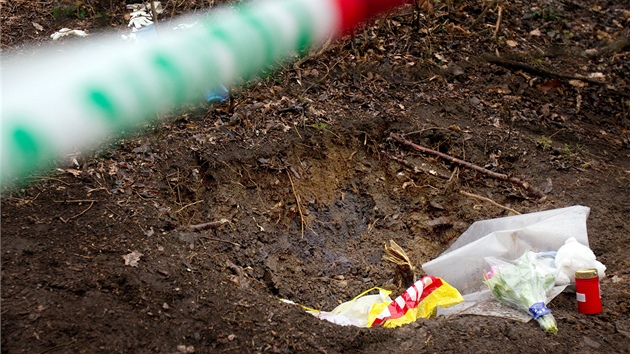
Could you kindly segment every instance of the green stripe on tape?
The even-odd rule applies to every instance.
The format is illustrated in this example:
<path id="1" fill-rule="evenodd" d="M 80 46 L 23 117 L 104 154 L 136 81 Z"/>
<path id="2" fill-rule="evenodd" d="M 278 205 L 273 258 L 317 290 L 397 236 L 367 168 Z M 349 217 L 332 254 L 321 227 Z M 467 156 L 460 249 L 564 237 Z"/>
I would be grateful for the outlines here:
<path id="1" fill-rule="evenodd" d="M 174 103 L 179 104 L 184 103 L 187 99 L 187 95 L 188 87 L 184 71 L 177 65 L 177 59 L 170 56 L 164 52 L 158 52 L 154 54 L 152 63 L 154 67 L 163 77 L 167 81 L 161 84 L 171 85 L 166 88 L 171 90 L 174 98 Z"/>
<path id="2" fill-rule="evenodd" d="M 243 66 L 247 63 L 246 62 L 237 48 L 235 48 L 234 42 L 228 31 L 224 29 L 220 28 L 210 25 L 207 33 L 211 39 L 207 41 L 211 43 L 213 38 L 214 39 L 224 43 L 228 50 L 234 54 L 234 60 L 237 62 L 236 67 L 236 71 L 242 71 L 244 70 Z"/>
<path id="3" fill-rule="evenodd" d="M 53 152 L 44 136 L 38 133 L 36 129 L 23 125 L 17 125 L 10 127 L 3 127 L 6 139 L 5 145 L 6 149 L 3 153 L 3 159 L 7 159 L 2 163 L 8 171 L 2 171 L 3 184 L 6 183 L 5 177 L 12 178 L 25 176 L 39 168 L 45 167 L 41 165 L 48 163 Z M 26 121 L 25 117 L 11 117 L 7 120 L 15 122 Z"/>
<path id="4" fill-rule="evenodd" d="M 32 166 L 38 161 L 40 157 L 41 149 L 34 136 L 34 135 L 27 130 L 22 128 L 17 128 L 11 133 L 14 144 L 14 153 L 18 154 L 22 157 L 21 159 L 25 164 L 27 166 Z"/>
<path id="5" fill-rule="evenodd" d="M 251 26 L 256 29 L 258 34 L 261 36 L 264 53 L 264 65 L 270 64 L 276 59 L 274 50 L 276 46 L 275 44 L 278 40 L 278 38 L 274 38 L 273 32 L 273 28 L 269 28 L 269 24 L 255 17 L 255 13 L 245 13 L 243 16 L 244 20 Z"/>
<path id="6" fill-rule="evenodd" d="M 297 23 L 299 26 L 297 42 L 295 44 L 295 48 L 300 56 L 304 55 L 309 47 L 313 44 L 316 24 L 308 12 L 308 10 L 301 2 L 291 2 L 289 4 L 290 12 L 296 15 L 298 19 Z"/>
<path id="7" fill-rule="evenodd" d="M 105 118 L 109 120 L 109 123 L 113 123 L 117 121 L 119 114 L 119 110 L 116 106 L 115 102 L 112 96 L 108 94 L 105 90 L 98 88 L 91 88 L 87 90 L 87 98 L 89 103 L 95 107 L 98 111 L 102 113 Z"/>
<path id="8" fill-rule="evenodd" d="M 139 107 L 142 112 L 147 111 L 147 114 L 154 113 L 156 112 L 157 108 L 152 99 L 141 75 L 139 75 L 137 70 L 126 67 L 120 71 L 120 82 L 124 83 L 128 92 L 134 97 L 136 106 Z M 125 125 L 133 123 L 131 119 L 127 121 L 120 122 Z M 143 116 L 135 118 L 145 118 Z"/>

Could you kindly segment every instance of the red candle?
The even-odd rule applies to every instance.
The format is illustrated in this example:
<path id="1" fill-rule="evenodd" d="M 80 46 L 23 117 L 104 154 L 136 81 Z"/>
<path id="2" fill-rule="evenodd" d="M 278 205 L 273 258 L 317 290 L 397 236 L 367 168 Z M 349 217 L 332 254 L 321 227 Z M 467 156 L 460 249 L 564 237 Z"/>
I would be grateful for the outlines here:
<path id="1" fill-rule="evenodd" d="M 578 311 L 583 314 L 597 314 L 602 312 L 602 308 L 599 279 L 597 270 L 593 268 L 577 270 L 575 274 L 575 281 L 576 295 L 578 303 Z"/>

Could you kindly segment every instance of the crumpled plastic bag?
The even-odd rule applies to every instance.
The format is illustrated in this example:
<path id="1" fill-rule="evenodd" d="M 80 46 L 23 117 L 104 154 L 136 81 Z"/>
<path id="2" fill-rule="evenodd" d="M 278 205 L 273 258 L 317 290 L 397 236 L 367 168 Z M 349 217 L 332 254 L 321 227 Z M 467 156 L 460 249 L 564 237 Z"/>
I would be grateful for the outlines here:
<path id="1" fill-rule="evenodd" d="M 597 269 L 600 280 L 604 278 L 606 267 L 600 262 L 596 260 L 596 256 L 590 248 L 578 242 L 575 238 L 571 237 L 565 243 L 557 252 L 555 256 L 555 266 L 558 270 L 558 274 L 556 276 L 556 285 L 566 285 L 575 283 L 575 271 L 580 269 L 591 268 Z"/>
<path id="2" fill-rule="evenodd" d="M 369 289 L 350 301 L 341 304 L 331 311 L 321 311 L 302 306 L 308 312 L 321 319 L 340 325 L 350 325 L 358 327 L 371 327 L 380 325 L 391 328 L 414 322 L 420 318 L 431 318 L 435 316 L 438 307 L 448 307 L 463 301 L 461 294 L 454 288 L 441 279 L 433 276 L 426 276 L 415 283 L 396 299 L 392 300 L 389 296 L 390 292 L 384 289 L 378 288 Z M 375 289 L 379 289 L 379 294 L 373 295 L 364 295 Z M 288 303 L 295 304 L 289 300 L 281 300 Z"/>
<path id="3" fill-rule="evenodd" d="M 370 326 L 383 325 L 384 327 L 393 328 L 406 324 L 414 322 L 420 318 L 432 318 L 436 316 L 438 307 L 447 308 L 463 301 L 461 294 L 453 287 L 440 278 L 432 276 L 426 276 L 415 283 L 402 294 L 393 301 L 388 304 L 384 303 L 376 304 L 371 308 L 368 322 Z"/>
<path id="4" fill-rule="evenodd" d="M 52 34 L 51 37 L 53 41 L 57 40 L 63 37 L 69 36 L 71 35 L 81 37 L 85 37 L 89 35 L 85 32 L 86 31 L 67 28 L 63 28 L 58 31 Z"/>
<path id="5" fill-rule="evenodd" d="M 439 310 L 438 315 L 465 314 L 496 316 L 527 322 L 532 317 L 502 305 L 495 300 L 483 281 L 484 270 L 488 269 L 487 258 L 499 258 L 507 260 L 516 260 L 528 251 L 537 253 L 536 260 L 539 266 L 547 267 L 557 275 L 556 284 L 547 294 L 547 303 L 565 289 L 568 283 L 563 277 L 564 272 L 571 272 L 567 267 L 579 265 L 579 259 L 592 258 L 584 249 L 589 249 L 586 222 L 590 209 L 584 206 L 573 206 L 564 208 L 475 222 L 456 241 L 453 245 L 438 257 L 422 265 L 425 272 L 442 278 L 460 290 L 465 301 L 450 308 Z M 594 263 L 589 263 L 589 268 L 598 266 Z M 561 252 L 564 245 L 577 248 L 566 248 Z M 574 242 L 582 246 L 575 246 Z"/>
<path id="6" fill-rule="evenodd" d="M 475 222 L 444 252 L 439 257 L 421 265 L 425 272 L 442 278 L 458 289 L 463 294 L 469 294 L 485 289 L 482 276 L 484 269 L 488 267 L 484 259 L 486 257 L 493 257 L 514 260 L 518 258 L 527 251 L 538 252 L 558 251 L 570 237 L 574 237 L 579 243 L 588 246 L 588 240 L 586 222 L 590 209 L 584 206 L 574 206 L 569 207 Z"/>

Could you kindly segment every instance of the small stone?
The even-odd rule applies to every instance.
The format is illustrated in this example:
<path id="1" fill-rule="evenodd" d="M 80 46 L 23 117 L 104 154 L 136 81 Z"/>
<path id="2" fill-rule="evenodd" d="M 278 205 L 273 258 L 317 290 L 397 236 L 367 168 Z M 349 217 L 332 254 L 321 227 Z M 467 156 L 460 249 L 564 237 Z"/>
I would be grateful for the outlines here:
<path id="1" fill-rule="evenodd" d="M 601 347 L 601 344 L 593 340 L 588 337 L 584 336 L 582 341 L 582 345 L 585 346 L 591 347 L 592 348 L 597 349 Z"/>

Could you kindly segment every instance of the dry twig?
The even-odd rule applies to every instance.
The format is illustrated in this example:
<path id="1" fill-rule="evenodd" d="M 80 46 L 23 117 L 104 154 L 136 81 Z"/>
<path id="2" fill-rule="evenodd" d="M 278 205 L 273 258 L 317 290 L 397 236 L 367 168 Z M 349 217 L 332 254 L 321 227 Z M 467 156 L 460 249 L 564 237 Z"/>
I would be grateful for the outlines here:
<path id="1" fill-rule="evenodd" d="M 520 179 L 519 178 L 491 171 L 477 165 L 471 163 L 434 150 L 418 145 L 400 137 L 394 133 L 390 133 L 390 137 L 394 140 L 415 150 L 440 157 L 448 161 L 479 172 L 493 178 L 509 182 L 524 188 L 528 195 L 538 197 L 542 197 L 545 195 L 541 191 Z"/>
<path id="2" fill-rule="evenodd" d="M 302 238 L 304 237 L 305 229 L 305 220 L 301 207 L 300 199 L 295 190 L 294 184 L 291 177 L 290 173 L 287 168 L 286 172 L 289 178 L 292 189 L 296 202 L 298 211 L 300 215 L 301 221 L 301 232 Z"/>
<path id="3" fill-rule="evenodd" d="M 392 160 L 396 161 L 405 166 L 409 168 L 415 173 L 424 173 L 432 176 L 436 176 L 445 179 L 449 179 L 450 176 L 432 169 L 427 168 L 420 166 L 415 165 L 401 158 L 396 157 L 383 151 L 386 156 Z"/>
<path id="4" fill-rule="evenodd" d="M 203 202 L 203 200 L 201 200 L 191 203 L 188 204 L 179 209 L 180 210 L 175 211 L 175 214 L 179 213 L 188 207 L 193 205 L 198 204 Z"/>
<path id="5" fill-rule="evenodd" d="M 415 268 L 404 250 L 394 241 L 390 239 L 390 245 L 384 245 L 384 249 L 385 255 L 383 256 L 383 260 L 391 262 L 396 265 L 395 273 L 396 277 L 396 285 L 400 288 L 405 289 L 413 285 L 416 279 L 415 272 Z"/>
<path id="6" fill-rule="evenodd" d="M 86 209 L 79 213 L 66 219 L 60 216 L 60 220 L 64 223 L 66 223 L 72 219 L 78 218 L 80 216 L 84 214 L 91 209 L 95 201 L 96 200 L 90 200 L 90 204 Z M 80 201 L 72 201 L 75 202 L 82 202 Z M 70 200 L 69 202 L 71 202 Z"/>
<path id="7" fill-rule="evenodd" d="M 314 59 L 320 56 L 328 50 L 331 44 L 332 40 L 333 37 L 329 37 L 319 50 L 300 59 L 293 64 L 293 69 L 296 70 L 300 69 L 300 66 L 306 62 L 310 60 Z"/>
<path id="8" fill-rule="evenodd" d="M 243 247 L 240 244 L 235 242 L 221 239 L 207 236 L 202 236 L 201 238 L 205 240 L 215 241 L 217 242 L 228 243 L 240 248 L 241 247 Z"/>
<path id="9" fill-rule="evenodd" d="M 561 79 L 578 80 L 594 84 L 602 85 L 606 83 L 604 82 L 585 77 L 560 73 L 537 67 L 521 62 L 505 59 L 486 53 L 481 55 L 481 58 L 489 63 L 501 66 L 514 70 L 521 70 L 528 73 L 539 76 L 556 78 Z"/>
<path id="10" fill-rule="evenodd" d="M 586 50 L 581 54 L 591 59 L 594 59 L 601 56 L 622 51 L 625 49 L 630 47 L 630 32 L 626 30 L 626 34 L 621 37 L 615 41 L 601 48 L 597 49 L 592 49 Z"/>
<path id="11" fill-rule="evenodd" d="M 151 0 L 150 2 L 152 18 L 154 25 L 155 28 L 159 27 L 158 26 L 157 11 L 154 0 Z"/>
<path id="12" fill-rule="evenodd" d="M 470 28 L 471 30 L 475 28 L 485 17 L 490 9 L 498 3 L 498 0 L 491 0 L 487 5 L 482 12 L 475 20 L 471 25 Z"/>
<path id="13" fill-rule="evenodd" d="M 232 224 L 228 219 L 222 218 L 221 220 L 215 221 L 192 225 L 184 226 L 180 227 L 179 229 L 183 231 L 188 231 L 195 232 L 207 230 L 220 226 L 226 223 Z"/>
<path id="14" fill-rule="evenodd" d="M 506 206 L 500 204 L 488 198 L 474 194 L 466 192 L 462 190 L 461 189 L 460 194 L 476 199 L 488 202 L 498 207 L 508 211 L 517 215 L 520 215 L 521 213 L 513 209 Z"/>
<path id="15" fill-rule="evenodd" d="M 503 8 L 501 5 L 498 5 L 498 17 L 496 22 L 495 29 L 493 36 L 495 39 L 498 37 L 498 31 L 499 33 L 502 18 Z"/>

